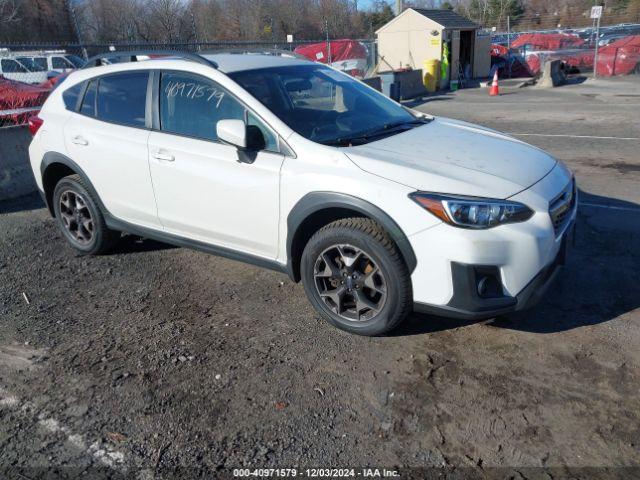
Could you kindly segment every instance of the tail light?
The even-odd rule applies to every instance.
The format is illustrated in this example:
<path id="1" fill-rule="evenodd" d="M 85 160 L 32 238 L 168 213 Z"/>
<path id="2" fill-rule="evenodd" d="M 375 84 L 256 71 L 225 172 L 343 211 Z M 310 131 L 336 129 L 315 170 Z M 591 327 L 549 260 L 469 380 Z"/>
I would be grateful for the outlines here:
<path id="1" fill-rule="evenodd" d="M 34 137 L 37 132 L 44 122 L 41 118 L 36 115 L 37 116 L 33 116 L 29 117 L 28 122 L 28 127 L 30 132 Z"/>

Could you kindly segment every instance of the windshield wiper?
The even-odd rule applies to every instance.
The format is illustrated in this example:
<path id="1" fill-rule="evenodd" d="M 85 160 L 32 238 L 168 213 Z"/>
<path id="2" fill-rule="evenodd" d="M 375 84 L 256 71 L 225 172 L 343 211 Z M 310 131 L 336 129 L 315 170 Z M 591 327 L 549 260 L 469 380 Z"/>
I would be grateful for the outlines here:
<path id="1" fill-rule="evenodd" d="M 407 130 L 412 128 L 416 125 L 422 125 L 428 123 L 427 121 L 419 119 L 410 120 L 394 122 L 382 125 L 382 126 L 363 133 L 347 137 L 342 137 L 332 140 L 324 142 L 326 145 L 339 146 L 349 146 L 356 142 L 366 143 L 370 139 L 381 136 L 391 134 L 397 130 L 410 126 Z"/>

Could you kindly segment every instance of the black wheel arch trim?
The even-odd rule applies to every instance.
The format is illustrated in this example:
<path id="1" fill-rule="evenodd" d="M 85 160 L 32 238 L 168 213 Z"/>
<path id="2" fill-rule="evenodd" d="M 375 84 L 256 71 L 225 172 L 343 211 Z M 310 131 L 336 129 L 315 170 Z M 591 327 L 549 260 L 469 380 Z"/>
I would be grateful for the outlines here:
<path id="1" fill-rule="evenodd" d="M 412 273 L 417 265 L 417 260 L 412 247 L 407 237 L 395 221 L 383 210 L 371 203 L 358 197 L 336 192 L 317 191 L 309 193 L 302 197 L 288 214 L 287 221 L 287 238 L 286 242 L 287 258 L 287 269 L 290 277 L 295 281 L 300 281 L 300 268 L 293 263 L 293 255 L 294 243 L 300 227 L 310 216 L 323 210 L 336 209 L 346 209 L 355 211 L 379 223 L 389 234 L 398 247 L 407 265 L 408 271 Z"/>
<path id="2" fill-rule="evenodd" d="M 47 152 L 44 156 L 40 168 L 42 177 L 49 166 L 55 163 L 63 164 L 80 176 L 85 187 L 89 192 L 93 200 L 97 202 L 106 223 L 110 229 L 128 233 L 170 244 L 191 249 L 269 269 L 283 273 L 288 273 L 287 266 L 274 260 L 230 249 L 183 237 L 169 233 L 135 225 L 119 219 L 110 213 L 102 201 L 95 188 L 80 166 L 69 158 L 56 152 Z M 52 210 L 48 200 L 44 194 L 46 205 Z"/>
<path id="3" fill-rule="evenodd" d="M 106 213 L 108 211 L 102 202 L 93 185 L 80 166 L 70 158 L 57 152 L 48 152 L 44 154 L 40 167 L 41 178 L 44 184 L 45 172 L 50 166 L 57 163 L 66 166 L 80 176 L 85 186 L 89 192 L 97 202 L 102 211 Z M 48 192 L 43 191 L 45 202 L 52 216 L 55 216 L 53 210 L 53 205 L 50 204 L 50 198 L 47 196 Z"/>

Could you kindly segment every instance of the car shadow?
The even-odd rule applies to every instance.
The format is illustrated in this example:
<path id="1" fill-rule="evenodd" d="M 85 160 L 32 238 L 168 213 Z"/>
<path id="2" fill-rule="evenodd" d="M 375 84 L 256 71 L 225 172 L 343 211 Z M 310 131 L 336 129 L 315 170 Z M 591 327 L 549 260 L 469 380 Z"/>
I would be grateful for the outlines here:
<path id="1" fill-rule="evenodd" d="M 566 264 L 541 302 L 531 309 L 482 322 L 486 325 L 496 328 L 543 334 L 555 333 L 606 322 L 640 308 L 640 204 L 596 195 L 580 190 L 579 195 L 579 208 L 574 245 L 570 245 Z M 406 323 L 393 332 L 393 336 L 415 335 L 459 328 L 481 322 L 468 322 L 414 313 Z"/>
<path id="2" fill-rule="evenodd" d="M 167 250 L 179 248 L 179 247 L 161 242 L 152 239 L 144 238 L 136 235 L 124 234 L 120 239 L 113 249 L 107 255 L 117 255 L 139 253 Z"/>

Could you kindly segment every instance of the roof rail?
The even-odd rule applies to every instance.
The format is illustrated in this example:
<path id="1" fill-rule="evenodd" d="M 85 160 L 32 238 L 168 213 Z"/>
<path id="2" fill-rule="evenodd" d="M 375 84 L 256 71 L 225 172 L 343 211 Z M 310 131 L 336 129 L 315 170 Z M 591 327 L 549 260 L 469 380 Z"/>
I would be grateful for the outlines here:
<path id="1" fill-rule="evenodd" d="M 217 69 L 218 65 L 216 62 L 209 60 L 198 54 L 171 50 L 136 50 L 134 51 L 115 51 L 107 52 L 93 56 L 87 60 L 86 64 L 81 68 L 88 68 L 96 66 L 101 66 L 105 64 L 104 60 L 127 58 L 129 62 L 137 62 L 139 56 L 165 56 L 178 57 L 212 67 Z"/>
<path id="2" fill-rule="evenodd" d="M 200 52 L 207 54 L 254 54 L 289 57 L 308 60 L 308 58 L 296 52 L 282 49 L 256 48 L 243 48 L 235 48 L 216 50 L 208 50 L 205 52 Z"/>

